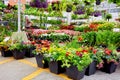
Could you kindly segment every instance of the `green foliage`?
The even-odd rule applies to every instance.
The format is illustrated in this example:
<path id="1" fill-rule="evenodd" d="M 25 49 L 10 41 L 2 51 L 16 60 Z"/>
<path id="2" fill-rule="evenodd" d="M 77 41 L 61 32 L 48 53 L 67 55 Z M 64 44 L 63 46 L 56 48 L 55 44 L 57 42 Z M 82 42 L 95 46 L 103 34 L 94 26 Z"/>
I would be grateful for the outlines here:
<path id="1" fill-rule="evenodd" d="M 80 45 L 77 40 L 73 40 L 70 42 L 66 43 L 66 46 L 69 48 L 79 48 L 80 46 Z"/>
<path id="2" fill-rule="evenodd" d="M 112 45 L 119 46 L 120 42 L 120 35 L 119 37 L 120 34 L 115 32 L 105 30 L 103 31 L 93 32 L 89 32 L 82 34 L 83 40 L 85 43 L 83 44 L 90 46 L 94 46 L 97 45 L 95 46 L 104 45 L 110 46 L 112 43 Z"/>
<path id="3" fill-rule="evenodd" d="M 25 14 L 29 15 L 33 15 L 38 16 L 40 15 L 40 10 L 36 8 L 31 7 L 25 10 Z"/>
<path id="4" fill-rule="evenodd" d="M 8 7 L 4 4 L 3 3 L 1 0 L 0 4 L 0 8 L 5 8 Z"/>
<path id="5" fill-rule="evenodd" d="M 18 42 L 17 43 L 11 44 L 11 47 L 10 45 L 9 50 L 16 50 L 21 51 L 27 47 L 26 45 L 21 42 L 22 43 Z"/>
<path id="6" fill-rule="evenodd" d="M 85 33 L 82 34 L 83 39 L 85 43 L 85 45 L 92 46 L 94 46 L 96 41 L 96 32 L 92 31 L 91 32 Z"/>
<path id="7" fill-rule="evenodd" d="M 105 17 L 105 19 L 109 21 L 109 19 L 113 18 L 112 17 L 112 15 L 110 14 L 106 14 Z"/>
<path id="8" fill-rule="evenodd" d="M 0 42 L 3 41 L 4 38 L 8 36 L 11 36 L 12 32 L 12 31 L 8 29 L 4 26 L 2 27 L 1 25 L 0 30 Z"/>
<path id="9" fill-rule="evenodd" d="M 60 20 L 47 20 L 45 23 L 57 25 L 59 25 L 63 22 Z"/>
<path id="10" fill-rule="evenodd" d="M 120 4 L 120 0 L 109 0 L 107 1 L 111 3 L 112 2 L 118 5 Z"/>
<path id="11" fill-rule="evenodd" d="M 66 34 L 56 33 L 53 33 L 49 34 L 43 34 L 39 36 L 39 39 L 43 40 L 47 40 L 46 39 L 51 41 L 55 41 L 62 42 L 70 40 L 70 36 Z"/>
<path id="12" fill-rule="evenodd" d="M 88 25 L 82 24 L 84 25 L 76 26 L 75 26 L 74 30 L 76 31 L 85 32 L 83 31 L 89 28 Z"/>
<path id="13" fill-rule="evenodd" d="M 72 19 L 87 19 L 88 17 L 88 15 L 87 14 L 83 14 L 79 15 L 73 14 L 72 17 Z"/>

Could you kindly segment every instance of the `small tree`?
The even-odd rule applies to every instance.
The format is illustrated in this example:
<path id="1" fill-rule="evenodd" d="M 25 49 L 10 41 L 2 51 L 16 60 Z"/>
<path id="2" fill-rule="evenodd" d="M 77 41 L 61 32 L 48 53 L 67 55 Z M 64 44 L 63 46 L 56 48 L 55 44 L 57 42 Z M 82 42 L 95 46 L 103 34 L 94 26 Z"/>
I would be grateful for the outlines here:
<path id="1" fill-rule="evenodd" d="M 107 15 L 106 13 L 105 19 L 109 21 L 110 18 L 111 20 L 112 16 L 112 15 L 108 13 Z"/>

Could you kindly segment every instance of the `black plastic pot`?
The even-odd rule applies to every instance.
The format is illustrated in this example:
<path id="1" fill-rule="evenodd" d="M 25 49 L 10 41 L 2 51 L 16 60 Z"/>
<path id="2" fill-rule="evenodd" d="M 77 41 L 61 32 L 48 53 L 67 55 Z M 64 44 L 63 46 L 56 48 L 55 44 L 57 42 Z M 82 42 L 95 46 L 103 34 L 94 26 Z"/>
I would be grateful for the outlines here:
<path id="1" fill-rule="evenodd" d="M 117 52 L 120 52 L 120 46 L 118 48 L 117 46 L 117 50 L 116 48 Z"/>
<path id="2" fill-rule="evenodd" d="M 31 48 L 27 48 L 25 52 L 25 56 L 31 58 L 29 57 L 34 57 L 35 55 L 31 52 L 36 48 L 32 47 Z"/>
<path id="3" fill-rule="evenodd" d="M 102 71 L 110 74 L 116 71 L 117 66 L 118 65 L 113 62 L 108 63 L 106 59 L 103 59 L 104 62 L 103 67 L 104 68 L 99 69 Z"/>
<path id="4" fill-rule="evenodd" d="M 25 55 L 25 50 L 20 50 L 22 51 L 17 50 L 13 50 L 13 57 L 16 59 L 23 59 Z"/>
<path id="5" fill-rule="evenodd" d="M 75 66 L 71 66 L 68 68 L 66 68 L 66 73 L 68 77 L 73 79 L 74 80 L 79 80 L 83 78 L 85 73 L 85 71 L 86 69 L 82 70 L 84 71 L 78 71 L 77 67 Z"/>
<path id="6" fill-rule="evenodd" d="M 48 68 L 48 62 L 44 60 L 44 56 L 41 54 L 39 54 L 35 56 L 36 58 L 36 60 L 38 67 L 43 68 Z M 43 61 L 44 61 L 44 62 L 43 63 Z"/>
<path id="7" fill-rule="evenodd" d="M 10 50 L 6 51 L 5 50 L 1 50 L 1 55 L 4 57 L 9 57 L 13 56 L 12 52 Z"/>
<path id="8" fill-rule="evenodd" d="M 116 71 L 117 65 L 113 62 L 109 62 L 111 63 L 104 62 L 103 68 L 100 70 L 102 71 L 110 74 Z"/>
<path id="9" fill-rule="evenodd" d="M 85 74 L 85 75 L 89 76 L 93 74 L 95 74 L 96 70 L 96 67 L 97 63 L 98 62 L 94 61 L 87 67 Z"/>
<path id="10" fill-rule="evenodd" d="M 66 69 L 61 67 L 62 63 L 61 61 L 51 61 L 49 64 L 49 68 L 51 72 L 57 74 L 65 72 Z"/>

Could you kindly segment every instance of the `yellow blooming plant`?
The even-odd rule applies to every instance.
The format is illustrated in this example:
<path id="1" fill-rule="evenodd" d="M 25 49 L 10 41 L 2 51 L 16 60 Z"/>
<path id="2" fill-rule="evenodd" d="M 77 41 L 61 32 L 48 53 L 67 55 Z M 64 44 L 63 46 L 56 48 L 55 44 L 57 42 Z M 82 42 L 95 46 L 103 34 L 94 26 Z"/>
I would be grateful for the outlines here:
<path id="1" fill-rule="evenodd" d="M 4 41 L 0 42 L 0 50 L 3 50 L 8 51 L 9 49 L 8 50 L 9 47 L 12 43 L 12 41 L 10 40 L 6 41 Z"/>

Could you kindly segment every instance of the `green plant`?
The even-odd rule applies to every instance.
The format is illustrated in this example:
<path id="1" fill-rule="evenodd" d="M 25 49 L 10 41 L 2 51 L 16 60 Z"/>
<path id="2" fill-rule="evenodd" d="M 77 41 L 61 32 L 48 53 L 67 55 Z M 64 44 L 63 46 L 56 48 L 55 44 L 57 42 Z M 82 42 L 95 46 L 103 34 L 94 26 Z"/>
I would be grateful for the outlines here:
<path id="1" fill-rule="evenodd" d="M 22 42 L 16 42 L 18 43 L 11 44 L 11 47 L 10 45 L 9 50 L 16 50 L 20 51 L 24 50 L 27 46 Z"/>
<path id="2" fill-rule="evenodd" d="M 68 48 L 66 51 L 66 52 L 62 60 L 63 64 L 62 66 L 71 67 L 69 66 L 73 65 L 77 67 L 79 71 L 81 71 L 85 68 L 87 68 L 87 67 L 92 61 L 92 60 L 89 55 L 89 54 L 81 52 L 81 49 L 80 48 L 76 49 L 72 48 Z"/>
<path id="3" fill-rule="evenodd" d="M 77 26 L 75 26 L 74 30 L 77 31 L 84 32 L 85 29 L 88 29 L 88 25 L 84 24 L 83 25 Z"/>
<path id="4" fill-rule="evenodd" d="M 83 40 L 84 40 L 84 44 L 90 46 L 94 46 L 96 42 L 96 32 L 92 31 L 90 32 L 89 32 L 82 34 Z"/>
<path id="5" fill-rule="evenodd" d="M 99 25 L 98 26 L 98 30 L 111 30 L 115 27 L 115 23 L 111 22 L 105 22 Z"/>
<path id="6" fill-rule="evenodd" d="M 111 14 L 106 14 L 105 19 L 109 21 L 110 18 L 111 20 L 112 16 Z"/>
<path id="7" fill-rule="evenodd" d="M 7 40 L 9 41 L 4 41 L 0 42 L 0 50 L 4 49 L 6 51 L 10 50 L 8 49 L 10 46 L 12 42 L 11 40 Z"/>

